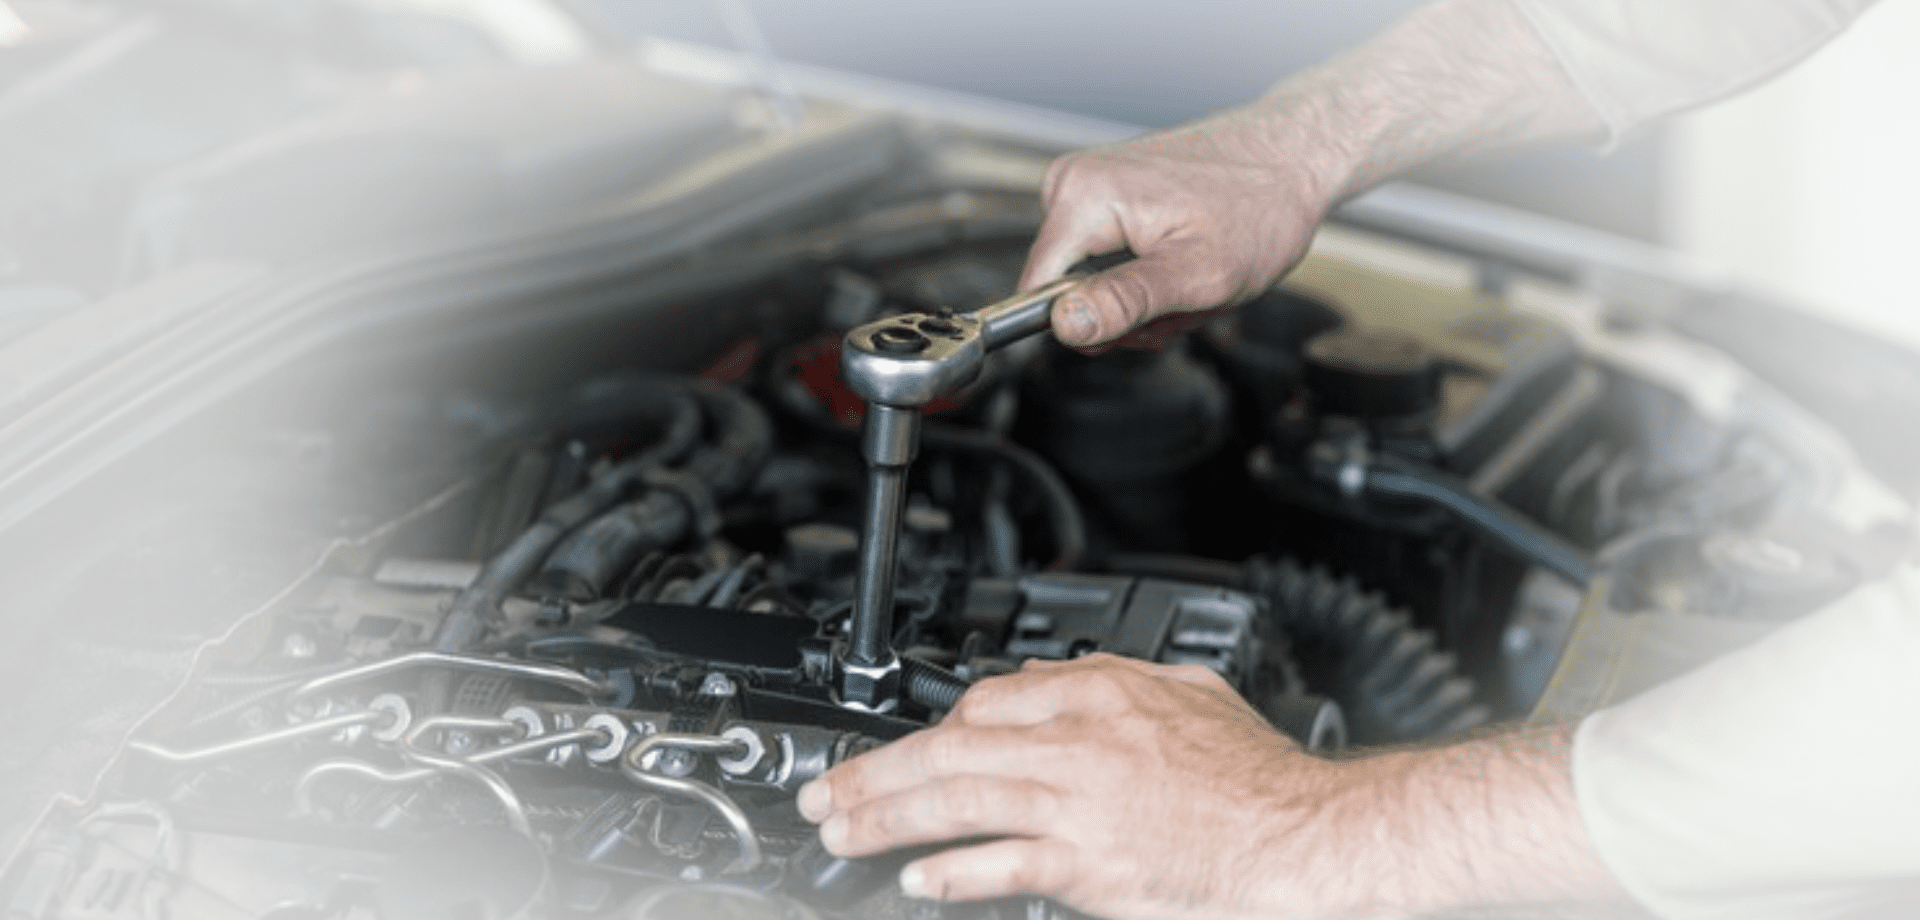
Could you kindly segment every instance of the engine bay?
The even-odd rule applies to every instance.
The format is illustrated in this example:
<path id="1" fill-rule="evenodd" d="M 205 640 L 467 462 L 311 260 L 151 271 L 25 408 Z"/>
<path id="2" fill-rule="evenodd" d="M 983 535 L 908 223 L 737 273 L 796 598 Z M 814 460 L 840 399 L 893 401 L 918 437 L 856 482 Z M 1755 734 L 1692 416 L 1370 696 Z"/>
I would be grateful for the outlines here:
<path id="1" fill-rule="evenodd" d="M 1696 417 L 1683 398 L 1588 356 L 1565 325 L 1353 235 L 1346 248 L 1323 246 L 1281 287 L 1157 351 L 1076 352 L 1037 339 L 999 353 L 963 394 L 931 406 L 904 513 L 892 644 L 905 664 L 903 704 L 889 713 L 840 706 L 827 678 L 853 604 L 863 466 L 855 449 L 863 408 L 838 376 L 839 338 L 854 326 L 898 312 L 963 310 L 1011 291 L 1025 246 L 1017 236 L 811 264 L 766 283 L 690 301 L 676 321 L 697 328 L 705 305 L 752 303 L 748 328 L 636 350 L 672 360 L 592 361 L 548 354 L 538 388 L 403 394 L 362 414 L 387 422 L 309 437 L 336 455 L 386 451 L 383 476 L 431 485 L 425 498 L 369 527 L 198 654 L 190 680 L 149 714 L 89 801 L 52 809 L 6 872 L 8 916 L 338 918 L 1067 917 L 1045 902 L 909 903 L 892 884 L 904 856 L 844 861 L 824 852 L 792 803 L 797 788 L 840 762 L 938 720 L 970 683 L 1043 660 L 1105 652 L 1215 670 L 1297 742 L 1335 757 L 1528 717 L 1554 673 L 1602 549 L 1634 534 L 1667 534 L 1614 562 L 1632 604 L 1734 605 L 1762 593 L 1802 609 L 1845 587 L 1845 576 L 1785 582 L 1739 547 L 1687 538 L 1765 520 L 1797 467 L 1792 452 L 1755 429 L 1735 430 Z M 430 428 L 439 453 L 387 449 Z"/>

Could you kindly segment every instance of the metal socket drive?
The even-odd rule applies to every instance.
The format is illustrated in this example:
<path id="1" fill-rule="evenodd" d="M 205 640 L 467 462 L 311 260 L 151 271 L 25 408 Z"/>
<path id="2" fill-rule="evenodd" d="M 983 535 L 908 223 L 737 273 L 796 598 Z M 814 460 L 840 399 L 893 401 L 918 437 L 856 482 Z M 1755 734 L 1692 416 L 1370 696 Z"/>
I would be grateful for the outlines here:
<path id="1" fill-rule="evenodd" d="M 907 467 L 916 459 L 919 447 L 921 414 L 918 410 L 886 405 L 872 407 L 865 420 L 862 435 L 862 452 L 865 460 L 871 465 L 881 467 Z"/>
<path id="2" fill-rule="evenodd" d="M 846 707 L 884 713 L 893 711 L 898 705 L 902 681 L 902 664 L 898 656 L 890 656 L 884 663 L 877 665 L 862 665 L 847 661 L 844 656 L 835 656 L 832 685 L 835 689 L 838 704 Z"/>

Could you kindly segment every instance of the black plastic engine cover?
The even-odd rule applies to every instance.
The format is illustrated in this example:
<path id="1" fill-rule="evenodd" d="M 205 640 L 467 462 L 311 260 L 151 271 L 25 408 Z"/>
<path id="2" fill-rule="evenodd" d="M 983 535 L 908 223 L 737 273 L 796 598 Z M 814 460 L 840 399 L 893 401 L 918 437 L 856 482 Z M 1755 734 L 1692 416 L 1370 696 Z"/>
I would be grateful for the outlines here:
<path id="1" fill-rule="evenodd" d="M 624 607 L 602 620 L 600 624 L 642 635 L 661 650 L 692 659 L 725 662 L 765 669 L 799 670 L 803 663 L 802 643 L 817 631 L 816 623 L 807 619 L 721 608 L 639 603 Z"/>
<path id="2" fill-rule="evenodd" d="M 1253 674 L 1260 652 L 1254 629 L 1262 601 L 1252 595 L 1213 586 L 1156 579 L 1109 575 L 1048 574 L 1009 579 L 976 579 L 969 585 L 960 621 L 999 638 L 1008 657 L 1064 659 L 1101 651 L 1164 663 L 1207 666 L 1237 686 Z"/>

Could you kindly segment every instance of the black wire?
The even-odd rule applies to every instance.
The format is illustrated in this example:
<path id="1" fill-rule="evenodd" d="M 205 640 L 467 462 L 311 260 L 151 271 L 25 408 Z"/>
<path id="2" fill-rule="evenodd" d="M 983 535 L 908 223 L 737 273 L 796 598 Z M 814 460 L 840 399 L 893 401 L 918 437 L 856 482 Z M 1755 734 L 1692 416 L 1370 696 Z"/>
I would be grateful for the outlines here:
<path id="1" fill-rule="evenodd" d="M 988 454 L 1009 464 L 1037 486 L 1046 500 L 1049 523 L 1052 529 L 1056 555 L 1045 570 L 1057 572 L 1074 570 L 1085 555 L 1087 543 L 1085 518 L 1076 498 L 1066 483 L 1047 461 L 1037 454 L 1001 435 L 989 431 L 928 423 L 922 427 L 923 441 L 927 446 Z"/>

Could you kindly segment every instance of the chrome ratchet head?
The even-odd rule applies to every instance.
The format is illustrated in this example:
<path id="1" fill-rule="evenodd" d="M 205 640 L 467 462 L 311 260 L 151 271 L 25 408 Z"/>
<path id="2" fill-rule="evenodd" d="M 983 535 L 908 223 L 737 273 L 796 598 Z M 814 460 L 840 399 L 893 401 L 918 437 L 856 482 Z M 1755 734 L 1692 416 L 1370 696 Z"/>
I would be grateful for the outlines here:
<path id="1" fill-rule="evenodd" d="M 1049 328 L 1053 303 L 1083 280 L 1076 275 L 967 313 L 949 314 L 910 313 L 882 319 L 854 329 L 844 338 L 841 359 L 843 377 L 851 390 L 866 402 L 903 408 L 920 406 L 966 387 L 979 375 L 987 353 Z"/>
<path id="2" fill-rule="evenodd" d="M 843 376 L 850 389 L 865 402 L 898 407 L 918 407 L 967 386 L 978 376 L 986 353 L 980 334 L 980 323 L 968 316 L 944 316 L 915 313 L 886 318 L 851 330 L 844 339 L 841 358 Z"/>

